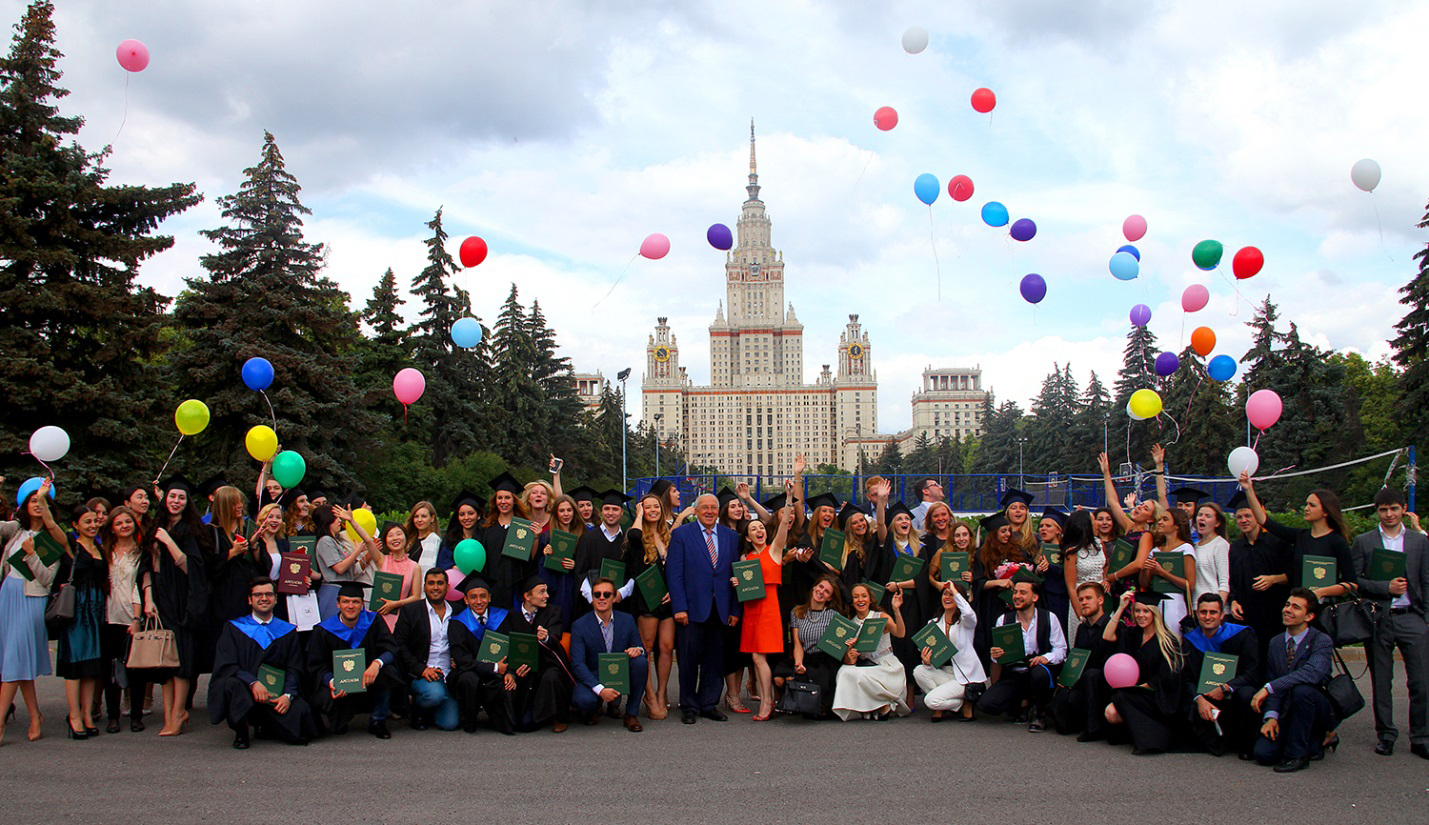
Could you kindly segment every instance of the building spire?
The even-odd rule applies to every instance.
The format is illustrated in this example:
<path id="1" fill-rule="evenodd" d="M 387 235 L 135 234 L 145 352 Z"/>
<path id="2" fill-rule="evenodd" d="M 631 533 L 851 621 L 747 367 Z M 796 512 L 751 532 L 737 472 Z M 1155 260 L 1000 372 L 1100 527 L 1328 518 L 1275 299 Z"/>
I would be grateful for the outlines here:
<path id="1" fill-rule="evenodd" d="M 759 200 L 759 188 L 756 162 L 755 141 L 755 129 L 753 117 L 751 120 L 750 160 L 749 183 L 746 190 L 749 194 L 749 200 L 754 201 Z"/>

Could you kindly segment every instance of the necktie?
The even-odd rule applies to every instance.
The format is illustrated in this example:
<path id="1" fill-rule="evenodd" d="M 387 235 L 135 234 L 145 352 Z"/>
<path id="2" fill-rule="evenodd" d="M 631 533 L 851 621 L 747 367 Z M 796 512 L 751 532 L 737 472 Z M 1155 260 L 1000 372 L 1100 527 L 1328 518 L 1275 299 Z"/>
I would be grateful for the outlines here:
<path id="1" fill-rule="evenodd" d="M 487 620 L 485 614 L 483 614 L 478 617 L 480 626 L 484 630 L 487 624 Z"/>
<path id="2" fill-rule="evenodd" d="M 1286 653 L 1286 662 L 1287 668 L 1291 667 L 1295 658 L 1296 644 L 1294 638 L 1290 636 L 1287 636 Z"/>
<path id="3" fill-rule="evenodd" d="M 715 542 L 714 535 L 712 530 L 705 530 L 705 538 L 712 566 L 717 567 L 718 561 L 718 553 Z"/>

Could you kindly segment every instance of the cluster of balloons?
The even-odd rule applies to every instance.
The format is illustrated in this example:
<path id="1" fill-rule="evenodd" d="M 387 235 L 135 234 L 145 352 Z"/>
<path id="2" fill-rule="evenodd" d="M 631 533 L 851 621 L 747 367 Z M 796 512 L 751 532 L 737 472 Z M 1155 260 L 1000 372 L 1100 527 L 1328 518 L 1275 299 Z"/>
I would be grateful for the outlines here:
<path id="1" fill-rule="evenodd" d="M 119 44 L 116 50 L 116 57 L 120 66 L 127 71 L 133 73 L 142 72 L 150 63 L 150 54 L 146 45 L 137 39 L 126 39 Z"/>
<path id="2" fill-rule="evenodd" d="M 1139 275 L 1139 267 L 1141 258 L 1139 250 L 1132 244 L 1144 237 L 1147 230 L 1147 223 L 1144 217 L 1134 213 L 1125 219 L 1122 227 L 1123 235 L 1129 243 L 1118 248 L 1109 261 L 1109 271 L 1117 280 L 1128 281 L 1136 279 Z M 1149 322 L 1149 310 L 1146 318 Z M 1143 327 L 1145 323 L 1136 325 Z"/>

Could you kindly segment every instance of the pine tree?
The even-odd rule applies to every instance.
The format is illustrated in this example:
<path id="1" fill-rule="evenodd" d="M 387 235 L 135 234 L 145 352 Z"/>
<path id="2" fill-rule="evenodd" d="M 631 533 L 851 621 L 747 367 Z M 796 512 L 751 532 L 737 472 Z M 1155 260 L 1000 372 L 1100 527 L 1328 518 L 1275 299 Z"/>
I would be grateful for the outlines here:
<path id="1" fill-rule="evenodd" d="M 528 333 L 533 349 L 534 361 L 532 372 L 543 400 L 542 427 L 544 444 L 537 446 L 561 456 L 578 456 L 583 442 L 578 427 L 584 408 L 571 377 L 573 371 L 569 358 L 558 354 L 554 332 L 547 324 L 538 301 L 533 300 L 528 319 Z"/>
<path id="2" fill-rule="evenodd" d="M 152 289 L 134 284 L 140 263 L 173 245 L 173 237 L 153 233 L 161 222 L 201 201 L 193 184 L 107 186 L 106 152 L 88 153 L 72 138 L 84 123 L 82 117 L 60 115 L 57 102 L 69 93 L 57 85 L 61 77 L 51 2 L 33 2 L 17 25 L 10 53 L 0 61 L 0 385 L 5 388 L 5 414 L 0 426 L 0 474 L 16 478 L 43 472 L 33 459 L 21 456 L 34 429 L 51 424 L 65 429 L 72 440 L 70 452 L 55 469 L 61 474 L 57 489 L 70 501 L 87 487 L 112 488 L 151 480 L 173 433 L 173 400 L 154 362 L 162 351 L 162 313 L 168 301 Z"/>
<path id="3" fill-rule="evenodd" d="M 373 333 L 372 337 L 363 341 L 360 349 L 358 382 L 369 407 L 382 407 L 390 396 L 393 376 L 411 362 L 411 344 L 397 308 L 406 302 L 398 295 L 394 271 L 389 268 L 376 286 L 361 316 L 363 321 Z"/>
<path id="4" fill-rule="evenodd" d="M 1019 470 L 1019 444 L 1024 424 L 1023 411 L 1015 402 L 1007 401 L 998 406 L 994 412 L 985 418 L 985 423 L 977 454 L 977 468 L 975 472 L 989 474 L 1016 474 Z M 1025 460 L 1026 449 L 1024 445 L 1022 455 Z"/>
<path id="5" fill-rule="evenodd" d="M 536 353 L 525 311 L 518 301 L 517 287 L 513 284 L 496 320 L 492 337 L 492 345 L 494 382 L 491 396 L 499 415 L 495 446 L 498 452 L 515 464 L 543 463 L 545 442 L 544 409 L 541 387 L 533 373 L 536 367 Z"/>
<path id="6" fill-rule="evenodd" d="M 321 273 L 327 252 L 322 244 L 304 241 L 303 216 L 311 213 L 299 200 L 300 185 L 287 168 L 272 133 L 265 133 L 259 162 L 246 170 L 238 192 L 218 199 L 226 225 L 202 232 L 220 251 L 200 258 L 208 278 L 187 278 L 188 289 L 177 302 L 174 317 L 178 340 L 169 364 L 175 386 L 184 394 L 204 400 L 212 412 L 211 422 L 195 449 L 204 472 L 252 465 L 244 447 L 244 435 L 251 426 L 270 421 L 268 404 L 239 380 L 240 367 L 249 358 L 262 356 L 272 363 L 276 377 L 267 395 L 277 417 L 277 431 L 283 448 L 299 452 L 307 462 L 307 483 L 342 488 L 355 486 L 359 453 L 371 449 L 380 421 L 361 406 L 352 368 L 361 341 L 357 315 L 347 309 L 348 296 Z"/>
<path id="7" fill-rule="evenodd" d="M 1422 441 L 1425 434 L 1429 432 L 1429 244 L 1413 256 L 1419 263 L 1419 269 L 1415 277 L 1399 290 L 1402 296 L 1400 302 L 1408 308 L 1404 316 L 1395 326 L 1397 335 L 1389 342 L 1394 349 L 1393 360 L 1402 368 L 1400 400 L 1397 409 L 1400 422 L 1412 436 L 1412 440 Z M 1422 229 L 1429 228 L 1429 209 L 1417 227 Z"/>
<path id="8" fill-rule="evenodd" d="M 937 472 L 938 462 L 933 443 L 926 430 L 920 432 L 915 440 L 912 449 L 903 460 L 904 474 L 928 475 Z"/>
<path id="9" fill-rule="evenodd" d="M 1072 456 L 1067 465 L 1067 471 L 1073 473 L 1085 473 L 1096 467 L 1095 456 L 1110 448 L 1110 424 L 1111 402 L 1106 390 L 1094 370 L 1081 397 L 1079 407 L 1072 426 Z"/>
<path id="10" fill-rule="evenodd" d="M 1110 429 L 1121 436 L 1110 452 L 1113 466 L 1124 460 L 1139 465 L 1150 466 L 1149 449 L 1157 437 L 1155 425 L 1131 420 L 1127 412 L 1127 405 L 1132 394 L 1138 389 L 1147 388 L 1160 392 L 1162 384 L 1155 371 L 1155 362 L 1158 352 L 1157 338 L 1146 326 L 1133 326 L 1127 337 L 1123 363 L 1114 387 Z"/>
<path id="11" fill-rule="evenodd" d="M 1236 429 L 1232 417 L 1230 393 L 1225 383 L 1211 379 L 1207 373 L 1205 360 L 1188 346 L 1179 356 L 1181 368 L 1165 382 L 1162 395 L 1164 411 L 1160 418 L 1159 440 L 1167 449 L 1168 470 L 1174 474 L 1220 475 L 1226 472 L 1225 458 L 1236 444 Z"/>
<path id="12" fill-rule="evenodd" d="M 876 462 L 875 471 L 882 475 L 894 475 L 903 473 L 904 459 L 900 448 L 896 441 L 889 441 L 883 449 Z"/>

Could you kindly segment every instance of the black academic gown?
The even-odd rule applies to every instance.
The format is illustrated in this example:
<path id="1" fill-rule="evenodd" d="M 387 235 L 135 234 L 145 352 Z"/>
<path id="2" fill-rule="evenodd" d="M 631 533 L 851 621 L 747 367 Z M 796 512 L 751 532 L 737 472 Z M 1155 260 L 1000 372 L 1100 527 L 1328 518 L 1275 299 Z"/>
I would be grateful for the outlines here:
<path id="1" fill-rule="evenodd" d="M 535 550 L 531 559 L 524 560 L 511 558 L 502 553 L 509 527 L 497 523 L 481 530 L 480 540 L 486 551 L 485 577 L 491 586 L 491 603 L 504 606 L 509 605 L 519 596 L 520 584 L 527 578 L 538 573 L 538 564 L 535 560 Z"/>
<path id="2" fill-rule="evenodd" d="M 1227 620 L 1245 625 L 1254 630 L 1260 647 L 1260 658 L 1264 658 L 1269 640 L 1284 629 L 1280 615 L 1291 587 L 1288 583 L 1274 585 L 1263 591 L 1256 591 L 1253 586 L 1256 576 L 1289 574 L 1291 550 L 1279 537 L 1263 531 L 1253 545 L 1243 535 L 1231 544 L 1229 552 L 1230 576 L 1230 599 L 1241 606 L 1243 616 L 1238 619 L 1227 616 Z"/>
<path id="3" fill-rule="evenodd" d="M 805 534 L 784 552 L 785 561 L 782 573 L 782 582 L 779 588 L 780 603 L 783 608 L 781 619 L 787 635 L 789 623 L 789 611 L 792 607 L 807 603 L 813 584 L 828 570 L 818 560 L 816 552 L 805 562 L 795 559 L 796 551 L 813 547 L 810 538 Z"/>
<path id="4" fill-rule="evenodd" d="M 156 540 L 150 540 L 156 549 L 158 560 L 154 559 L 154 553 L 144 552 L 137 572 L 141 583 L 147 575 L 152 583 L 154 601 L 161 623 L 174 633 L 180 666 L 174 671 L 146 671 L 143 678 L 152 683 L 165 682 L 171 675 L 191 680 L 211 668 L 211 656 L 201 656 L 199 638 L 208 632 L 207 610 L 209 587 L 205 559 L 196 538 L 181 523 L 170 533 L 186 560 L 186 572 L 175 563 L 167 547 Z"/>
<path id="5" fill-rule="evenodd" d="M 985 569 L 977 552 L 971 554 L 970 567 L 973 575 L 972 590 L 974 597 L 972 602 L 978 621 L 974 637 L 974 646 L 985 670 L 991 673 L 991 662 L 990 651 L 992 644 L 991 629 L 1000 617 L 1012 609 L 1009 603 L 1001 598 L 1000 594 L 1006 591 L 1002 588 L 987 588 L 983 585 L 995 578 L 996 567 L 1005 562 L 1006 558 L 1000 560 L 989 569 Z"/>
<path id="6" fill-rule="evenodd" d="M 357 713 L 371 710 L 371 692 L 353 693 L 338 699 L 333 698 L 330 683 L 333 677 L 333 652 L 343 650 L 364 649 L 368 664 L 379 660 L 384 663 L 372 688 L 381 687 L 391 690 L 401 690 L 405 687 L 395 639 L 377 613 L 364 609 L 359 615 L 356 625 L 350 628 L 343 623 L 340 616 L 333 616 L 314 627 L 307 645 L 306 667 L 313 683 L 308 693 L 311 706 L 337 723 L 345 722 Z"/>
<path id="7" fill-rule="evenodd" d="M 517 686 L 511 697 L 517 730 L 533 730 L 551 721 L 566 722 L 569 718 L 574 679 L 569 660 L 560 642 L 564 629 L 564 619 L 559 607 L 550 605 L 535 612 L 533 620 L 528 621 L 519 606 L 511 609 L 499 630 L 508 635 L 513 632 L 536 634 L 537 628 L 544 627 L 549 634 L 541 647 L 539 665 L 534 673 L 516 677 Z"/>
<path id="8" fill-rule="evenodd" d="M 602 561 L 609 559 L 626 563 L 627 578 L 633 573 L 625 555 L 626 537 L 623 530 L 618 530 L 613 540 L 607 539 L 600 525 L 586 531 L 577 542 L 575 553 L 573 612 L 572 621 L 592 611 L 592 606 L 581 593 L 581 583 L 597 578 Z M 632 603 L 622 601 L 616 608 L 629 612 Z M 617 590 L 623 587 L 626 581 L 614 582 Z"/>
<path id="9" fill-rule="evenodd" d="M 665 578 L 665 558 L 658 557 L 652 562 L 646 562 L 642 531 L 634 527 L 626 532 L 626 576 L 632 580 L 653 566 L 659 569 L 661 576 Z M 658 604 L 648 604 L 637 583 L 630 600 L 621 602 L 617 607 L 626 606 L 634 616 L 661 619 L 673 619 L 673 611 L 670 603 Z"/>
<path id="10" fill-rule="evenodd" d="M 454 669 L 446 681 L 459 702 L 466 731 L 474 731 L 480 710 L 485 709 L 495 731 L 511 735 L 514 731 L 514 691 L 505 690 L 504 676 L 497 672 L 495 664 L 479 661 L 480 648 L 487 630 L 499 629 L 510 613 L 498 607 L 488 607 L 485 626 L 469 608 L 455 615 L 449 626 L 448 636 Z"/>
<path id="11" fill-rule="evenodd" d="M 1183 681 L 1184 668 L 1176 669 L 1164 658 L 1155 635 L 1143 645 L 1141 628 L 1123 625 L 1118 628 L 1117 652 L 1126 653 L 1136 659 L 1140 672 L 1138 685 L 1147 685 L 1112 690 L 1110 700 L 1125 722 L 1124 729 L 1136 750 L 1166 751 L 1172 747 L 1176 733 L 1183 719 L 1185 692 Z"/>
<path id="12" fill-rule="evenodd" d="M 1056 729 L 1063 734 L 1086 732 L 1096 735 L 1105 726 L 1104 709 L 1109 700 L 1110 691 L 1103 676 L 1103 667 L 1107 658 L 1117 649 L 1115 643 L 1105 641 L 1103 634 L 1110 617 L 1104 612 L 1096 622 L 1081 622 L 1071 643 L 1073 647 L 1091 651 L 1080 678 L 1071 688 L 1058 686 L 1049 709 Z"/>
<path id="13" fill-rule="evenodd" d="M 911 591 L 905 590 L 903 602 L 900 611 L 905 627 L 909 629 L 903 638 L 894 637 L 891 642 L 892 651 L 904 666 L 905 677 L 909 685 L 914 685 L 913 670 L 922 662 L 920 649 L 912 641 L 913 630 L 922 628 L 930 619 L 928 606 L 934 598 L 934 590 L 926 575 L 928 558 L 927 547 L 920 547 L 914 555 L 924 560 L 924 567 L 913 579 L 914 587 Z M 899 557 L 908 554 L 897 546 L 891 531 L 873 561 L 874 569 L 871 580 L 886 587 L 892 578 L 894 568 Z M 892 615 L 892 591 L 888 590 L 879 604 L 882 609 Z"/>
<path id="14" fill-rule="evenodd" d="M 303 664 L 295 626 L 276 617 L 262 626 L 249 615 L 226 623 L 219 635 L 214 668 L 209 684 L 208 701 L 210 720 L 214 725 L 224 721 L 236 729 L 243 724 L 265 725 L 285 741 L 296 744 L 305 743 L 317 733 L 310 707 L 298 690 Z M 287 713 L 278 714 L 270 704 L 256 704 L 250 689 L 262 665 L 269 665 L 285 672 L 284 693 L 292 697 Z"/>
<path id="15" fill-rule="evenodd" d="M 1187 714 L 1193 733 L 1203 746 L 1213 754 L 1220 755 L 1232 749 L 1249 754 L 1259 733 L 1260 716 L 1251 710 L 1250 703 L 1254 694 L 1264 683 L 1261 649 L 1255 630 L 1247 626 L 1227 622 L 1215 638 L 1207 639 L 1199 626 L 1185 633 L 1183 649 L 1186 653 Z M 1221 700 L 1208 700 L 1222 711 L 1215 723 L 1201 719 L 1194 700 L 1199 691 L 1199 683 L 1204 657 L 1204 651 L 1213 651 L 1237 656 L 1236 670 L 1226 682 L 1227 695 Z"/>

